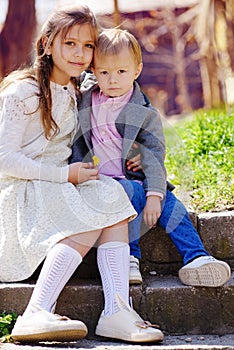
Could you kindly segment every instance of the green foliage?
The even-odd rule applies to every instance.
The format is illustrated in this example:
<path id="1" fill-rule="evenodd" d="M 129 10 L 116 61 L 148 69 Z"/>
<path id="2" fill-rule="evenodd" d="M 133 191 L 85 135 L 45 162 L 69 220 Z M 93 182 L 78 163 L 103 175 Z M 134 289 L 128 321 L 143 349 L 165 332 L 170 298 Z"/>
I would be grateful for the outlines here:
<path id="1" fill-rule="evenodd" d="M 168 178 L 179 188 L 190 193 L 190 205 L 192 209 L 199 212 L 210 211 L 217 211 L 233 209 L 234 182 L 233 179 L 234 157 L 233 147 L 234 145 L 233 138 L 234 112 L 228 114 L 223 111 L 212 110 L 208 112 L 200 111 L 190 120 L 184 121 L 177 123 L 174 129 L 170 128 L 165 129 L 165 134 L 167 142 L 167 150 L 166 165 L 168 173 Z"/>
<path id="2" fill-rule="evenodd" d="M 0 315 L 0 342 L 10 342 L 10 334 L 13 328 L 15 323 L 18 316 L 17 314 L 13 312 L 11 313 L 2 312 Z"/>

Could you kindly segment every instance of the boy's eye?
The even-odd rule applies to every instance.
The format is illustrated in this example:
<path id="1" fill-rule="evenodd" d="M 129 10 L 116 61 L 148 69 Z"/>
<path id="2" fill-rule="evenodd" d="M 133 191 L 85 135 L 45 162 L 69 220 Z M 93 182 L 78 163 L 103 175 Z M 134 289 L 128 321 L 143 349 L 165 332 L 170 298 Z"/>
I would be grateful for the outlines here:
<path id="1" fill-rule="evenodd" d="M 119 70 L 119 73 L 123 74 L 124 73 L 127 71 L 123 70 Z"/>
<path id="2" fill-rule="evenodd" d="M 108 73 L 107 71 L 101 71 L 100 74 L 105 75 L 109 74 Z"/>

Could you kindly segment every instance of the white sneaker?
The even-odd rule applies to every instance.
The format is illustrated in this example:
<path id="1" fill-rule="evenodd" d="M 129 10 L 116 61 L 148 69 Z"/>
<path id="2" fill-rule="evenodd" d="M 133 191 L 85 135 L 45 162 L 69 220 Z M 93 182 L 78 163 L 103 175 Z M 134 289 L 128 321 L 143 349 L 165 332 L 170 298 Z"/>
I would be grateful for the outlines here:
<path id="1" fill-rule="evenodd" d="M 64 316 L 53 314 L 45 310 L 41 310 L 37 312 L 28 316 L 19 316 L 12 331 L 11 336 L 12 340 L 18 342 L 29 342 L 52 341 L 74 341 L 82 338 L 86 336 L 88 332 L 86 325 L 82 322 L 77 320 L 71 320 Z"/>
<path id="2" fill-rule="evenodd" d="M 141 284 L 142 282 L 142 277 L 140 272 L 139 261 L 137 258 L 132 255 L 130 257 L 130 264 L 129 279 L 129 283 L 132 284 Z"/>
<path id="3" fill-rule="evenodd" d="M 158 342 L 162 341 L 164 337 L 163 333 L 148 322 L 143 320 L 121 297 L 119 294 L 115 296 L 120 309 L 121 310 L 116 313 L 110 316 L 105 316 L 103 312 L 100 317 L 95 331 L 96 335 L 102 336 L 104 337 L 118 339 L 131 342 Z"/>
<path id="4" fill-rule="evenodd" d="M 211 256 L 202 256 L 195 259 L 190 263 L 186 265 L 179 270 L 179 277 L 182 283 L 186 285 L 199 286 L 212 287 L 216 287 L 221 286 L 229 280 L 231 276 L 231 270 L 229 266 L 226 262 L 222 261 L 216 259 Z"/>

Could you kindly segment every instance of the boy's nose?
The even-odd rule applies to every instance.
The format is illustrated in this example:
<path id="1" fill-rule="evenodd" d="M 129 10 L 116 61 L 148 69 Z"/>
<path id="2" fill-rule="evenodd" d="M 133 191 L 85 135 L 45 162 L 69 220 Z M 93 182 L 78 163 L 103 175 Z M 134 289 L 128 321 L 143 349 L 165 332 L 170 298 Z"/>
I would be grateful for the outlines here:
<path id="1" fill-rule="evenodd" d="M 115 74 L 110 74 L 109 77 L 109 82 L 111 83 L 115 83 L 117 80 L 117 78 Z"/>

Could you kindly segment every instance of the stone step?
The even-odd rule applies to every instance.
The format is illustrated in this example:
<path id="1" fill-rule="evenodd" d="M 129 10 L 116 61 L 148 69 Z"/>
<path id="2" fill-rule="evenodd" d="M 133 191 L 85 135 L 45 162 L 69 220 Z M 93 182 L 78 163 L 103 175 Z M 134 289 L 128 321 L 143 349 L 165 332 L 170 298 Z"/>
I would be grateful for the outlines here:
<path id="1" fill-rule="evenodd" d="M 205 213 L 197 215 L 194 213 L 190 213 L 191 219 L 201 238 L 206 249 L 209 253 L 211 255 L 218 259 L 226 261 L 230 265 L 233 270 L 234 268 L 234 211 L 227 211 L 229 212 L 209 213 Z M 182 267 L 182 260 L 173 243 L 163 229 L 157 227 L 156 229 L 152 229 L 142 236 L 140 242 L 142 254 L 141 265 L 142 271 L 147 273 L 150 271 L 155 270 L 159 273 L 166 274 L 170 273 L 172 274 L 176 274 L 179 268 Z"/>
<path id="2" fill-rule="evenodd" d="M 234 333 L 234 272 L 227 285 L 217 288 L 190 287 L 182 285 L 177 276 L 150 276 L 145 278 L 142 286 L 130 286 L 130 292 L 134 307 L 139 314 L 145 319 L 155 324 L 159 324 L 164 333 L 169 335 L 182 334 L 230 334 Z M 89 338 L 93 339 L 95 327 L 103 307 L 103 295 L 100 279 L 91 280 L 72 277 L 71 279 L 61 294 L 57 305 L 56 312 L 74 319 L 78 318 L 85 322 L 89 330 Z M 21 283 L 4 283 L 0 284 L 0 310 L 5 310 L 9 312 L 14 311 L 20 314 L 24 311 L 34 287 L 34 281 L 27 280 L 29 282 Z"/>
<path id="3" fill-rule="evenodd" d="M 200 236 L 207 251 L 216 258 L 226 261 L 234 271 L 234 211 L 228 211 L 230 212 L 214 213 L 208 213 L 197 215 L 194 213 L 190 213 L 191 219 Z M 159 275 L 173 274 L 176 275 L 178 271 L 183 265 L 182 259 L 168 235 L 163 229 L 159 227 L 149 230 L 143 225 L 140 243 L 142 255 L 140 266 L 144 276 L 148 276 L 150 272 L 154 271 Z M 99 276 L 96 261 L 96 248 L 92 248 L 86 257 L 81 267 L 79 267 L 78 276 L 84 278 L 95 278 Z"/>
<path id="4" fill-rule="evenodd" d="M 143 286 L 131 286 L 130 290 L 133 301 L 134 307 L 143 318 L 159 325 L 165 333 L 170 335 L 181 334 L 234 334 L 234 272 L 229 282 L 225 286 L 217 288 L 207 288 L 191 287 L 182 285 L 177 276 L 178 270 L 182 265 L 181 258 L 167 234 L 161 229 L 157 228 L 149 231 L 142 236 L 140 241 L 142 252 L 141 268 L 143 275 Z M 94 330 L 98 319 L 103 307 L 103 295 L 96 260 L 96 248 L 92 248 L 61 294 L 56 311 L 69 317 L 82 319 L 89 327 L 89 337 L 94 337 Z M 191 213 L 191 218 L 201 237 L 206 248 L 210 254 L 229 263 L 234 270 L 234 211 L 222 213 L 204 214 L 197 216 Z M 21 283 L 0 283 L 0 312 L 5 311 L 10 312 L 14 311 L 21 315 L 28 302 L 39 273 L 40 266 L 33 276 L 28 280 Z M 151 276 L 152 270 L 156 274 Z"/>
<path id="5" fill-rule="evenodd" d="M 22 350 L 61 350 L 74 349 L 85 350 L 89 349 L 102 350 L 234 350 L 234 334 L 226 334 L 221 336 L 205 334 L 203 335 L 181 335 L 171 336 L 169 335 L 165 336 L 162 343 L 146 343 L 148 344 L 130 343 L 116 340 L 99 338 L 91 339 L 86 338 L 73 342 L 49 342 L 51 343 L 46 342 L 27 344 L 21 345 Z M 14 343 L 5 343 L 1 345 L 1 350 L 19 350 L 20 348 L 20 344 Z"/>

